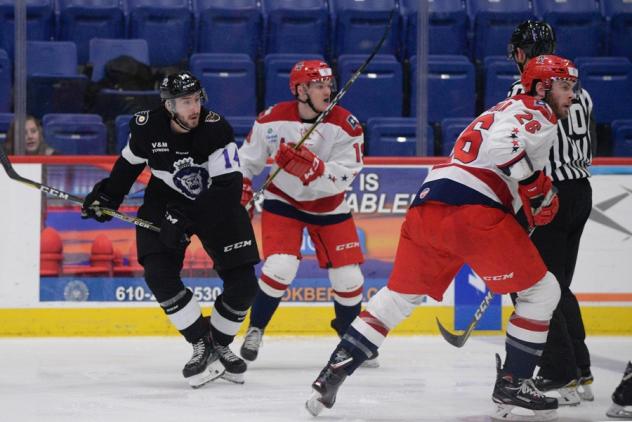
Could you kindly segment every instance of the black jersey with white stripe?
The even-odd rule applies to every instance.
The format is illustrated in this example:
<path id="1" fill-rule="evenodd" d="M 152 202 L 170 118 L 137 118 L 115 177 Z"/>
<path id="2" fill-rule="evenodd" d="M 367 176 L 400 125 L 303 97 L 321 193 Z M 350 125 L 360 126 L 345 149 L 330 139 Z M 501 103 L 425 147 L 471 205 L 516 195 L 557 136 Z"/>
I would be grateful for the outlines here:
<path id="1" fill-rule="evenodd" d="M 592 162 L 593 143 L 596 139 L 596 128 L 592 113 L 593 102 L 589 94 L 586 90 L 580 88 L 576 94 L 569 111 L 569 117 L 558 120 L 557 137 L 550 152 L 549 161 L 544 171 L 555 181 L 561 181 L 591 177 L 589 168 Z M 519 80 L 511 86 L 508 97 L 523 93 L 524 89 Z"/>

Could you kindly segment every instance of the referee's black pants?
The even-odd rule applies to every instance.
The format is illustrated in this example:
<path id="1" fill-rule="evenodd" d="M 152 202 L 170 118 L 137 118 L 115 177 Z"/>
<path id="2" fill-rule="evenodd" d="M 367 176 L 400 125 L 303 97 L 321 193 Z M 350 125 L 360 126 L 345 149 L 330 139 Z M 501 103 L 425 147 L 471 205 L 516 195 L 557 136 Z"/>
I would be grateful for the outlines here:
<path id="1" fill-rule="evenodd" d="M 537 227 L 531 238 L 541 255 L 549 271 L 555 275 L 561 287 L 561 298 L 553 314 L 545 348 L 539 364 L 540 368 L 539 376 L 558 381 L 569 381 L 581 375 L 587 375 L 590 370 L 590 357 L 585 341 L 585 331 L 578 301 L 570 288 L 576 264 L 581 235 L 591 212 L 592 204 L 592 189 L 587 178 L 553 183 L 557 187 L 560 204 L 558 213 L 552 222 L 547 225 Z"/>

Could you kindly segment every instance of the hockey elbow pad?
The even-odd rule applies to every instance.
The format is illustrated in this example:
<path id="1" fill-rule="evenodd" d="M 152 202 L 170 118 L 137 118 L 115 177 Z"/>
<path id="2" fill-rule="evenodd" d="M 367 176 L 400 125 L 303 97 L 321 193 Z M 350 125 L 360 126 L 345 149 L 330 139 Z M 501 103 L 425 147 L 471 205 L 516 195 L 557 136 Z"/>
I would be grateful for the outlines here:
<path id="1" fill-rule="evenodd" d="M 550 178 L 541 171 L 537 171 L 530 177 L 519 182 L 518 190 L 523 204 L 523 209 L 530 227 L 545 225 L 551 222 L 557 213 L 559 206 L 559 199 L 556 193 L 557 191 L 553 185 Z"/>

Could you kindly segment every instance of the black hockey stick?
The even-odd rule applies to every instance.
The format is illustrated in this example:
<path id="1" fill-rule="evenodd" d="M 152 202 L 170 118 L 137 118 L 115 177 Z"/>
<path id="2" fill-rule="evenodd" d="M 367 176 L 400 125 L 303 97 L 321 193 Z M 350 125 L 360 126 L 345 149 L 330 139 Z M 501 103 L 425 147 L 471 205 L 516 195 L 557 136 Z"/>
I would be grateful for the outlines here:
<path id="1" fill-rule="evenodd" d="M 83 199 L 65 192 L 20 176 L 13 167 L 4 150 L 0 146 L 0 162 L 4 168 L 9 178 L 39 190 L 44 193 L 50 196 L 70 201 L 83 206 Z M 108 208 L 97 207 L 101 212 L 105 214 L 121 220 L 156 232 L 160 232 L 160 228 L 148 221 L 135 217 L 129 216 Z"/>
<path id="2" fill-rule="evenodd" d="M 363 72 L 381 48 L 387 37 L 391 29 L 393 19 L 396 9 L 393 9 L 390 14 L 388 22 L 381 38 L 369 56 L 355 73 L 349 79 L 323 112 L 320 113 L 315 121 L 310 128 L 301 138 L 293 148 L 297 149 L 306 141 L 316 128 L 339 102 L 352 85 Z M 270 175 L 260 189 L 254 193 L 253 197 L 246 205 L 246 209 L 250 209 L 254 202 L 262 195 L 264 191 L 281 170 L 280 166 Z"/>

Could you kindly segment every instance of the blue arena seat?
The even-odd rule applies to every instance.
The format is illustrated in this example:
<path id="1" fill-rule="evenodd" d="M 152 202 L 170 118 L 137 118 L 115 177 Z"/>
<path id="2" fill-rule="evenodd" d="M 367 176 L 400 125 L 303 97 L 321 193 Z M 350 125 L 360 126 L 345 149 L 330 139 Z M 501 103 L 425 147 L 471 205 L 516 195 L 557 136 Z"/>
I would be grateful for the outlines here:
<path id="1" fill-rule="evenodd" d="M 256 115 L 256 86 L 255 65 L 248 54 L 228 54 L 196 53 L 190 57 L 190 68 L 193 74 L 199 78 L 209 97 L 208 108 L 223 115 L 240 116 L 249 116 Z"/>
<path id="2" fill-rule="evenodd" d="M 374 48 L 383 35 L 391 11 L 398 6 L 396 0 L 364 0 L 360 2 L 355 0 L 330 0 L 331 17 L 333 21 L 332 26 L 334 30 L 334 56 L 345 54 L 369 54 Z M 401 16 L 396 11 L 390 32 L 380 51 L 381 54 L 398 54 Z"/>
<path id="3" fill-rule="evenodd" d="M 0 112 L 7 112 L 11 109 L 12 97 L 11 93 L 12 69 L 11 62 L 6 51 L 0 49 Z"/>
<path id="4" fill-rule="evenodd" d="M 78 113 L 83 111 L 84 96 L 88 83 L 88 77 L 77 73 L 77 52 L 75 44 L 69 41 L 28 41 L 27 46 L 27 109 L 29 114 L 39 118 L 48 113 Z"/>
<path id="5" fill-rule="evenodd" d="M 493 106 L 507 97 L 511 87 L 515 81 L 520 79 L 520 73 L 514 61 L 508 60 L 506 56 L 489 56 L 484 59 L 483 66 L 485 75 L 484 100 L 484 108 L 487 109 Z"/>
<path id="6" fill-rule="evenodd" d="M 302 60 L 323 60 L 322 56 L 314 54 L 268 54 L 264 60 L 264 105 L 266 108 L 282 101 L 288 101 L 294 98 L 289 90 L 289 75 L 294 64 Z"/>
<path id="7" fill-rule="evenodd" d="M 327 51 L 330 32 L 329 12 L 326 0 L 304 0 L 300 2 L 293 0 L 263 0 L 262 5 L 265 25 L 264 36 L 265 53 L 308 53 L 324 55 Z"/>
<path id="8" fill-rule="evenodd" d="M 155 90 L 139 91 L 133 90 L 101 89 L 96 96 L 95 102 L 90 111 L 95 114 L 99 114 L 105 122 L 113 121 L 117 116 L 125 114 L 132 114 L 144 110 L 149 110 L 158 107 L 161 103 L 159 91 Z"/>
<path id="9" fill-rule="evenodd" d="M 120 153 L 127 144 L 129 135 L 129 122 L 133 115 L 129 114 L 117 116 L 114 120 L 115 138 L 116 142 L 115 151 L 116 153 Z"/>
<path id="10" fill-rule="evenodd" d="M 576 59 L 582 87 L 590 93 L 594 105 L 593 114 L 597 123 L 609 123 L 613 120 L 630 118 L 632 114 L 632 78 L 632 63 L 626 57 L 596 57 L 584 58 L 580 57 Z"/>
<path id="11" fill-rule="evenodd" d="M 475 114 L 476 93 L 475 88 L 475 70 L 473 65 L 466 56 L 450 55 L 430 55 L 428 61 L 428 122 L 437 123 L 448 117 L 467 117 Z M 416 55 L 411 60 L 411 115 L 416 115 L 416 96 L 417 64 Z"/>
<path id="12" fill-rule="evenodd" d="M 90 40 L 89 55 L 89 62 L 93 65 L 92 77 L 92 81 L 100 81 L 103 77 L 105 64 L 112 59 L 122 55 L 127 55 L 132 57 L 143 63 L 150 64 L 149 54 L 149 50 L 147 41 L 143 39 L 104 39 L 94 38 Z"/>
<path id="13" fill-rule="evenodd" d="M 239 147 L 241 146 L 250 132 L 256 118 L 255 116 L 237 116 L 235 117 L 226 117 L 226 119 L 232 127 L 234 132 L 235 141 Z"/>
<path id="14" fill-rule="evenodd" d="M 8 132 L 14 117 L 13 113 L 8 113 L 2 112 L 0 115 L 0 149 L 6 141 Z"/>
<path id="15" fill-rule="evenodd" d="M 91 114 L 48 114 L 43 117 L 42 122 L 44 129 L 44 135 L 48 144 L 62 154 L 69 155 L 106 155 L 107 130 L 100 116 Z"/>
<path id="16" fill-rule="evenodd" d="M 416 119 L 413 117 L 395 117 L 393 118 L 372 118 L 367 121 L 367 130 L 365 148 L 365 152 L 367 156 L 417 156 L 416 149 Z M 427 156 L 434 156 L 434 137 L 432 128 L 428 125 L 427 132 Z"/>
<path id="17" fill-rule="evenodd" d="M 467 40 L 468 18 L 463 0 L 442 0 L 429 2 L 429 54 L 456 54 L 461 55 L 468 54 Z M 417 54 L 417 41 L 418 37 L 417 27 L 419 4 L 419 0 L 399 0 L 403 19 L 403 43 L 406 57 L 411 57 Z"/>
<path id="18" fill-rule="evenodd" d="M 441 121 L 441 155 L 446 156 L 450 155 L 456 140 L 460 134 L 474 119 L 473 117 L 461 117 L 457 118 L 446 118 Z"/>
<path id="19" fill-rule="evenodd" d="M 158 67 L 181 65 L 189 56 L 192 44 L 193 17 L 190 9 L 188 0 L 127 0 L 129 13 L 129 38 L 139 38 L 147 40 L 149 49 L 150 65 Z"/>
<path id="20" fill-rule="evenodd" d="M 50 40 L 53 35 L 54 22 L 53 13 L 53 0 L 26 0 L 27 24 L 27 30 L 26 35 L 28 40 Z M 12 61 L 14 54 L 15 33 L 14 14 L 15 0 L 0 0 L 0 48 L 5 50 Z"/>
<path id="21" fill-rule="evenodd" d="M 553 27 L 556 37 L 556 54 L 572 59 L 579 56 L 601 56 L 605 46 L 604 40 L 605 26 L 596 1 L 592 0 L 556 1 L 546 0 L 533 0 L 534 13 L 547 22 Z"/>
<path id="22" fill-rule="evenodd" d="M 365 122 L 372 117 L 401 117 L 403 104 L 403 88 L 402 69 L 401 65 L 393 55 L 383 54 L 377 54 L 368 66 L 366 70 L 354 83 L 353 89 L 349 90 L 341 101 L 341 105 L 351 111 L 361 122 Z M 363 63 L 366 59 L 366 55 L 341 55 L 338 61 L 339 77 L 338 82 L 341 87 Z"/>
<path id="23" fill-rule="evenodd" d="M 534 17 L 530 1 L 528 0 L 466 0 L 468 14 L 472 23 L 474 38 L 474 58 L 478 61 L 482 61 L 484 57 L 492 55 L 499 55 L 506 54 L 507 50 L 507 46 L 514 28 L 521 22 Z"/>
<path id="24" fill-rule="evenodd" d="M 608 51 L 610 55 L 617 56 L 625 56 L 632 60 L 632 2 L 628 0 L 600 0 L 602 13 L 605 17 L 607 22 L 608 44 Z"/>
<path id="25" fill-rule="evenodd" d="M 623 156 L 632 157 L 632 119 L 623 119 L 621 120 L 616 120 L 612 122 L 611 126 L 613 142 L 613 156 Z"/>
<path id="26" fill-rule="evenodd" d="M 262 22 L 260 6 L 258 0 L 193 0 L 193 11 L 195 16 L 196 30 L 196 52 L 213 53 L 246 53 L 255 61 L 260 47 Z"/>

